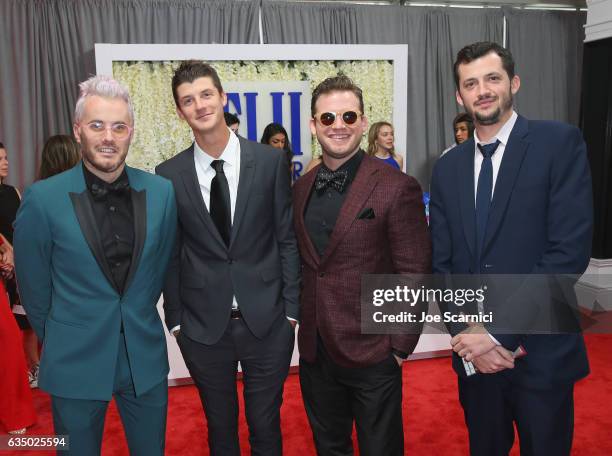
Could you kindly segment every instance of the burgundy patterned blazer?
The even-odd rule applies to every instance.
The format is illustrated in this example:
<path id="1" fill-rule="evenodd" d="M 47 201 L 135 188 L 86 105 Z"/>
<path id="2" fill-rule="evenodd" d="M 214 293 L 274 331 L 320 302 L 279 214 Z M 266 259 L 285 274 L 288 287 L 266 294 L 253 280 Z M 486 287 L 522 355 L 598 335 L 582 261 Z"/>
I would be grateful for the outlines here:
<path id="1" fill-rule="evenodd" d="M 321 336 L 326 350 L 334 362 L 344 367 L 362 367 L 379 362 L 390 356 L 391 348 L 410 354 L 418 342 L 417 335 L 374 335 L 361 333 L 360 310 L 361 274 L 429 273 L 431 268 L 431 248 L 420 186 L 415 179 L 374 158 L 365 155 L 349 189 L 323 257 L 319 256 L 305 228 L 304 214 L 318 169 L 314 169 L 296 182 L 293 195 L 295 229 L 302 261 L 303 283 L 298 341 L 300 354 L 306 361 L 312 362 L 316 359 L 317 330 Z M 358 218 L 359 214 L 371 208 L 375 217 Z"/>

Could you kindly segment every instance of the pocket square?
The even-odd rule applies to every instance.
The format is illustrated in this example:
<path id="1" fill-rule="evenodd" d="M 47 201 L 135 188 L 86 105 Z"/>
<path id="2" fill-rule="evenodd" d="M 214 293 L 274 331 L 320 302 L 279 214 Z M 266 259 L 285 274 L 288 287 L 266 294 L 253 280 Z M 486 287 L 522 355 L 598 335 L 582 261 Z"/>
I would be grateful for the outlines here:
<path id="1" fill-rule="evenodd" d="M 359 214 L 357 218 L 358 219 L 373 219 L 375 218 L 375 214 L 372 208 L 364 208 Z"/>

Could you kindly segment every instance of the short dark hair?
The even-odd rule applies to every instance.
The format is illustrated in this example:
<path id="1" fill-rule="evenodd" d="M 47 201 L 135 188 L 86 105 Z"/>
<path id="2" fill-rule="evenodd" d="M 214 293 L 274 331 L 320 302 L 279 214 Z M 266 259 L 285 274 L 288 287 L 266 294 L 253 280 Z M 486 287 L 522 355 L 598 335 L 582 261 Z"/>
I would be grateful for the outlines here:
<path id="1" fill-rule="evenodd" d="M 225 122 L 228 127 L 232 125 L 237 123 L 239 124 L 240 123 L 240 119 L 234 114 L 228 112 L 224 112 L 224 116 Z"/>
<path id="2" fill-rule="evenodd" d="M 289 140 L 289 137 L 285 129 L 281 124 L 277 123 L 269 123 L 265 128 L 262 135 L 260 142 L 262 144 L 270 145 L 270 141 L 271 137 L 279 133 L 283 134 L 285 137 L 285 141 L 283 150 L 285 151 L 286 157 L 290 166 L 293 158 L 293 154 Z"/>
<path id="3" fill-rule="evenodd" d="M 79 145 L 72 136 L 64 135 L 56 135 L 49 138 L 44 145 L 41 157 L 41 161 L 38 175 L 38 179 L 42 180 L 67 170 L 75 166 L 80 161 L 81 157 Z"/>
<path id="4" fill-rule="evenodd" d="M 277 123 L 270 123 L 265 127 L 261 138 L 260 143 L 265 144 L 270 144 L 271 137 L 279 133 L 281 133 L 285 136 L 287 145 L 289 139 L 287 133 L 285 129 L 281 124 Z"/>
<path id="5" fill-rule="evenodd" d="M 458 123 L 462 123 L 463 122 L 467 124 L 468 130 L 468 135 L 470 138 L 473 137 L 474 129 L 474 123 L 472 118 L 469 114 L 465 112 L 460 112 L 453 120 L 453 129 L 455 129 Z"/>
<path id="6" fill-rule="evenodd" d="M 4 149 L 5 147 L 3 143 L 1 141 L 0 143 L 0 149 Z"/>
<path id="7" fill-rule="evenodd" d="M 201 77 L 211 77 L 214 87 L 221 93 L 223 93 L 223 89 L 218 75 L 215 69 L 210 65 L 198 60 L 189 60 L 187 61 L 183 61 L 176 70 L 172 79 L 172 90 L 174 99 L 176 106 L 179 106 L 178 100 L 177 89 L 178 86 L 186 82 L 190 83 Z"/>
<path id="8" fill-rule="evenodd" d="M 311 101 L 311 114 L 313 118 L 316 113 L 315 105 L 317 100 L 321 95 L 337 91 L 348 91 L 353 92 L 358 99 L 359 103 L 359 108 L 362 114 L 364 114 L 364 106 L 362 90 L 347 76 L 341 73 L 336 76 L 327 78 L 318 85 L 313 91 Z"/>
<path id="9" fill-rule="evenodd" d="M 459 88 L 459 65 L 469 63 L 490 53 L 495 53 L 501 58 L 503 67 L 510 80 L 515 76 L 515 63 L 511 52 L 498 44 L 494 42 L 477 42 L 466 46 L 460 50 L 457 54 L 456 60 L 453 68 L 456 87 Z"/>

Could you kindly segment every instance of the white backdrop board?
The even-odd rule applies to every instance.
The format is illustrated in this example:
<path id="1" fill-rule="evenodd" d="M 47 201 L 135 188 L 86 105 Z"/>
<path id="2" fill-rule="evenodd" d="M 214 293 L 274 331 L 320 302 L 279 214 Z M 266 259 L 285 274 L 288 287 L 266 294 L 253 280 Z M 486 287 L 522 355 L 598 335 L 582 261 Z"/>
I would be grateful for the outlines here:
<path id="1" fill-rule="evenodd" d="M 363 90 L 366 117 L 372 122 L 384 120 L 394 124 L 396 152 L 404 157 L 404 163 L 410 162 L 405 153 L 407 140 L 406 112 L 408 99 L 406 81 L 408 45 L 183 45 L 95 44 L 97 74 L 113 75 L 127 86 L 134 100 L 136 115 L 136 132 L 127 163 L 152 171 L 155 164 L 187 147 L 191 139 L 184 124 L 175 115 L 170 86 L 171 75 L 180 61 L 193 58 L 205 60 L 213 65 L 219 74 L 228 97 L 227 111 L 237 115 L 241 121 L 239 133 L 250 140 L 259 140 L 264 126 L 271 121 L 282 123 L 288 132 L 293 147 L 296 178 L 309 162 L 313 151 L 318 154 L 320 150 L 317 142 L 312 140 L 308 127 L 310 112 L 310 91 L 295 86 L 301 81 L 313 88 L 325 78 L 341 72 L 351 77 Z M 363 136 L 362 147 L 366 146 L 367 135 Z M 149 154 L 149 160 L 141 158 L 141 154 Z M 273 83 L 285 83 L 271 89 Z"/>
<path id="2" fill-rule="evenodd" d="M 228 62 L 235 62 L 240 68 L 229 71 L 235 78 L 221 78 L 226 92 L 232 94 L 226 110 L 238 114 L 241 120 L 240 135 L 258 140 L 267 122 L 281 120 L 291 139 L 299 138 L 298 154 L 293 161 L 298 162 L 296 179 L 310 160 L 312 151 L 318 146 L 311 136 L 307 126 L 310 113 L 310 91 L 296 80 L 296 74 L 312 84 L 342 71 L 357 82 L 364 91 L 365 110 L 371 121 L 388 120 L 394 125 L 396 150 L 404 159 L 405 166 L 409 167 L 410 159 L 405 153 L 407 146 L 407 67 L 408 45 L 270 45 L 120 44 L 95 44 L 95 53 L 97 74 L 112 75 L 127 84 L 134 100 L 136 115 L 136 143 L 132 144 L 128 158 L 129 164 L 150 170 L 162 160 L 187 147 L 192 139 L 185 137 L 185 130 L 174 135 L 162 130 L 168 121 L 177 123 L 172 128 L 186 128 L 174 117 L 174 112 L 168 74 L 152 78 L 150 72 L 156 69 L 155 63 L 178 62 L 194 58 L 207 61 L 217 68 L 228 69 Z M 421 337 L 413 358 L 436 356 L 449 350 L 449 335 L 428 335 Z M 190 377 L 174 338 L 166 332 L 170 364 L 170 380 Z M 137 75 L 141 79 L 129 79 L 125 72 L 121 73 L 128 81 L 123 80 L 113 72 L 120 63 L 139 65 Z M 284 62 L 262 73 L 256 62 Z M 147 138 L 147 134 L 160 131 L 170 138 L 156 139 Z M 152 80 L 156 82 L 162 81 L 163 87 L 155 86 L 149 89 L 142 82 Z M 168 154 L 148 157 L 149 150 L 167 150 Z M 296 344 L 291 365 L 297 365 L 299 356 Z M 279 84 L 283 74 L 289 75 L 285 85 Z M 138 107 L 139 99 L 146 100 L 146 107 Z M 371 71 L 363 69 L 359 62 L 366 64 Z M 313 64 L 299 66 L 301 62 L 317 62 Z M 163 319 L 161 299 L 158 308 Z M 240 75 L 249 75 L 248 80 L 243 80 Z M 159 117 L 143 117 L 151 113 Z M 145 155 L 134 159 L 134 154 Z M 292 141 L 295 150 L 298 143 Z M 164 115 L 169 118 L 159 120 Z"/>

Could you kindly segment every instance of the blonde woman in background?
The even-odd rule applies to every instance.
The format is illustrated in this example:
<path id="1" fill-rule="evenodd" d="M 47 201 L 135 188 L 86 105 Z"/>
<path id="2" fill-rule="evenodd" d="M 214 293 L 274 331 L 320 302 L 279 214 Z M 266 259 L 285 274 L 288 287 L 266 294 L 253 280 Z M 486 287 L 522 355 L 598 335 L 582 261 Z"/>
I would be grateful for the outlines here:
<path id="1" fill-rule="evenodd" d="M 383 121 L 381 122 L 377 122 L 371 125 L 368 135 L 368 148 L 367 153 L 371 156 L 379 159 L 396 168 L 401 171 L 403 168 L 403 158 L 395 152 L 394 145 L 394 132 L 392 124 Z"/>

